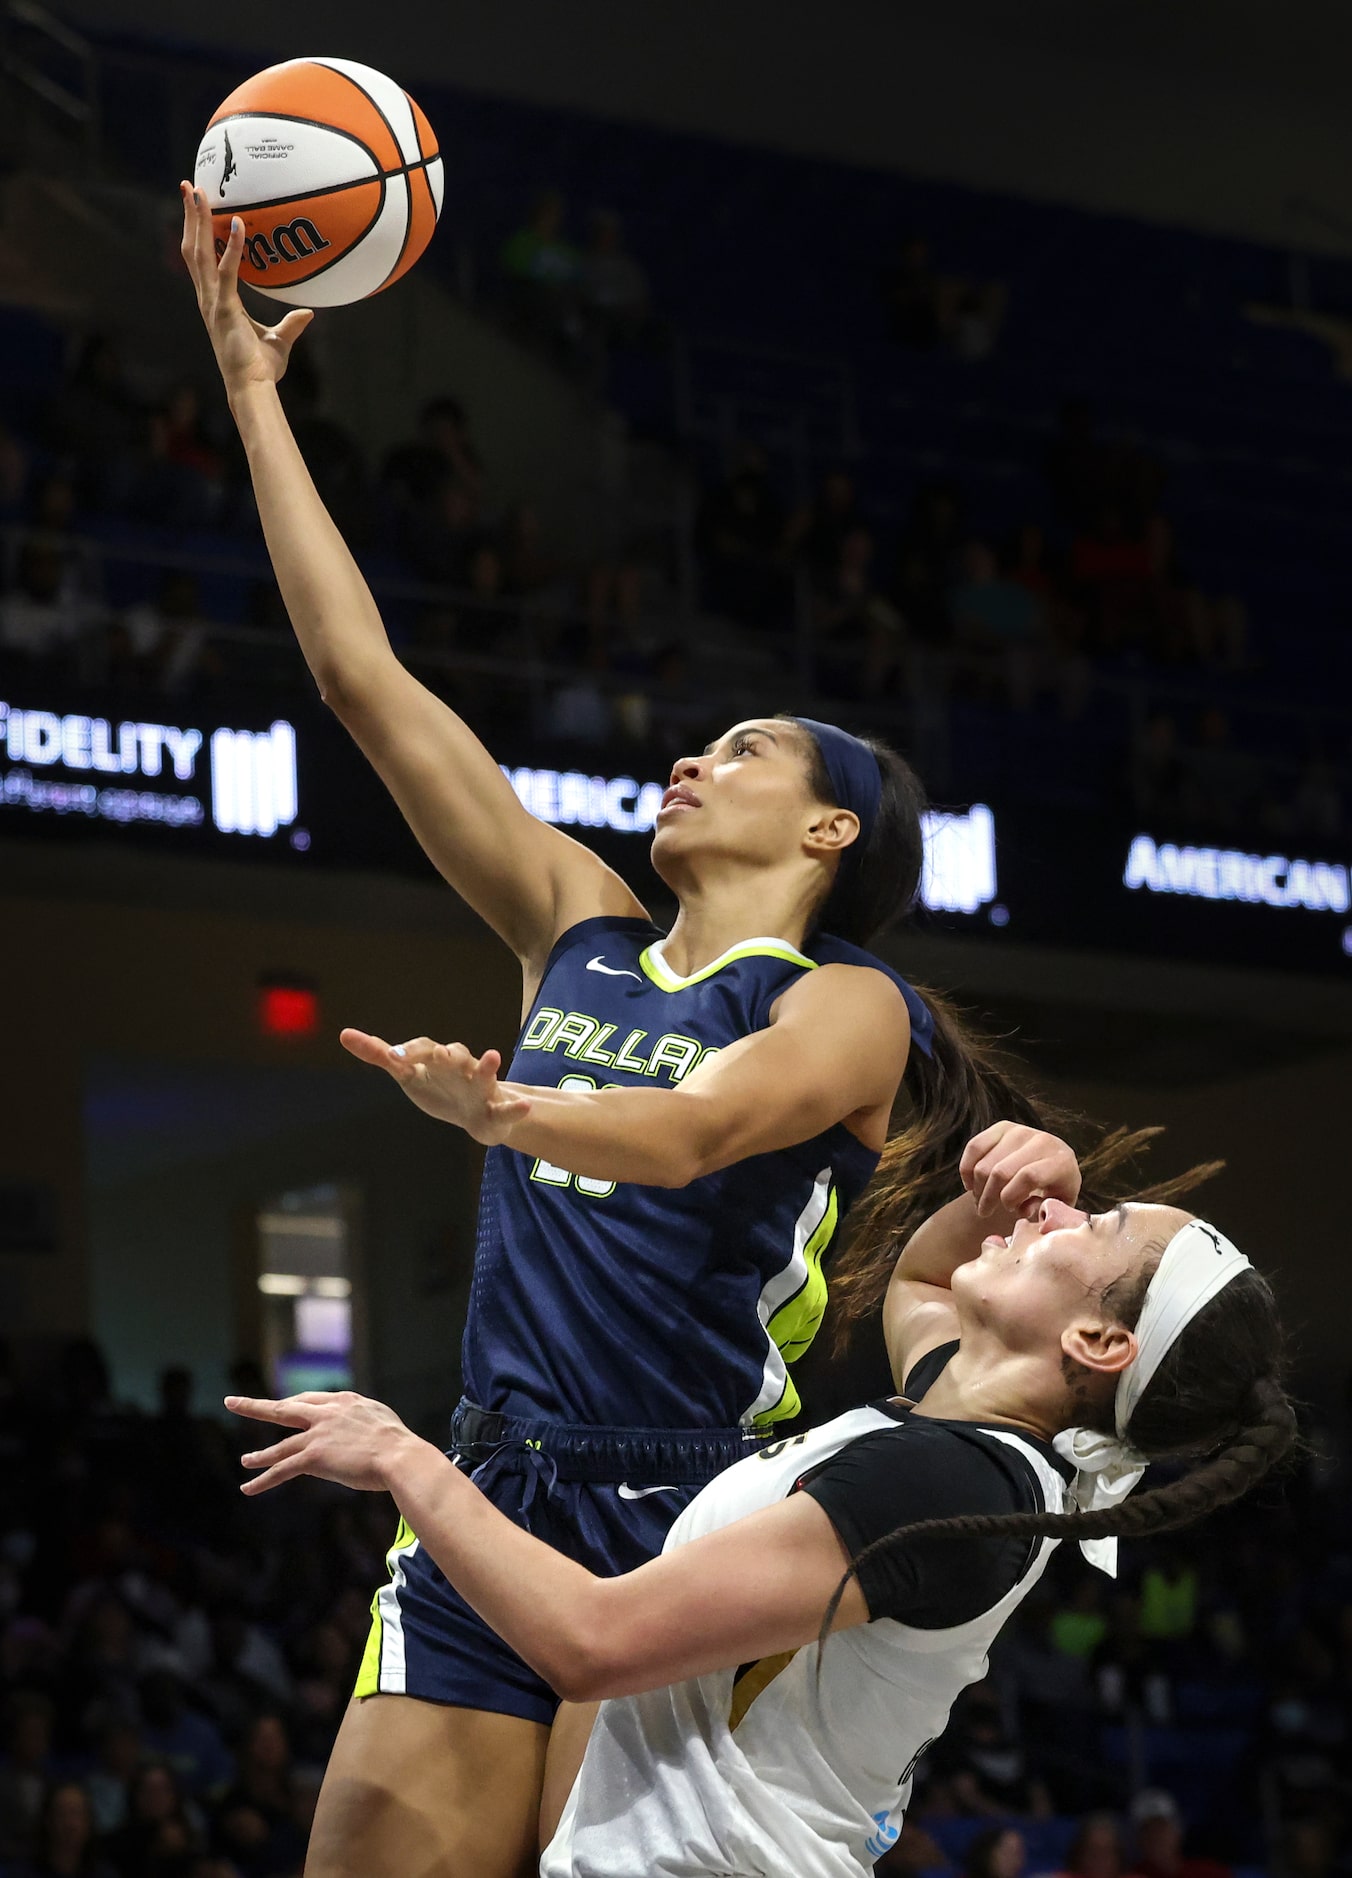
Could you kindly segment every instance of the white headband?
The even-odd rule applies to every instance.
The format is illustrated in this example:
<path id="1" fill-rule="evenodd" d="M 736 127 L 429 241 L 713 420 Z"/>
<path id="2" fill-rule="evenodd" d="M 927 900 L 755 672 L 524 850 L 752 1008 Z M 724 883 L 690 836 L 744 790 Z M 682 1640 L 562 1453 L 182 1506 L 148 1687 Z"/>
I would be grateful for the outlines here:
<path id="1" fill-rule="evenodd" d="M 1054 1438 L 1055 1450 L 1076 1466 L 1077 1476 L 1072 1490 L 1079 1511 L 1101 1510 L 1124 1499 L 1140 1481 L 1148 1463 L 1129 1441 L 1130 1420 L 1141 1398 L 1168 1353 L 1188 1324 L 1220 1291 L 1252 1263 L 1208 1223 L 1193 1219 L 1172 1237 L 1149 1284 L 1136 1329 L 1137 1355 L 1119 1375 L 1114 1404 L 1115 1436 L 1082 1427 L 1065 1430 Z M 1080 1541 L 1086 1560 L 1111 1576 L 1116 1576 L 1117 1544 L 1115 1537 Z"/>

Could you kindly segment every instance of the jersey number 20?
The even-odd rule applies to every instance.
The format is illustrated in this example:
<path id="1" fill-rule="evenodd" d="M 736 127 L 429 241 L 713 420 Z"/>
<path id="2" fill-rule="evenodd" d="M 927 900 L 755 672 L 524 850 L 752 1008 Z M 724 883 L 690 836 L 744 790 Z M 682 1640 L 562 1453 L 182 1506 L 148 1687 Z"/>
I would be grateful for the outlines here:
<path id="1" fill-rule="evenodd" d="M 537 1159 L 529 1177 L 535 1181 L 558 1187 L 574 1186 L 578 1192 L 593 1198 L 604 1198 L 614 1193 L 617 1183 L 574 1174 L 542 1159 Z M 571 1075 L 562 1079 L 558 1086 L 561 1090 L 595 1090 L 597 1086 L 593 1078 L 580 1075 Z"/>

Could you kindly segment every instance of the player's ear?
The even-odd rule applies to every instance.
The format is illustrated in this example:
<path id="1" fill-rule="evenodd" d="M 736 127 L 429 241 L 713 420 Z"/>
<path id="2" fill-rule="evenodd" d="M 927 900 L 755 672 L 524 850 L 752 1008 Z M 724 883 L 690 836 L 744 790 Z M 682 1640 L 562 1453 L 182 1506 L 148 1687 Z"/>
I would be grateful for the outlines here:
<path id="1" fill-rule="evenodd" d="M 860 837 L 861 825 L 858 817 L 853 811 L 837 807 L 816 809 L 804 837 L 804 845 L 807 851 L 815 857 L 821 858 L 840 853 L 855 843 Z"/>

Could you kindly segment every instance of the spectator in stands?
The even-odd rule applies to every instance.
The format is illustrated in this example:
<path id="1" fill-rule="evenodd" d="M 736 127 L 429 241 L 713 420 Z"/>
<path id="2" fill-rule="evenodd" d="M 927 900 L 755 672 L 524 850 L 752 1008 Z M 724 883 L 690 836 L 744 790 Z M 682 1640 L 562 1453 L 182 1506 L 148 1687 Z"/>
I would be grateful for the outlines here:
<path id="1" fill-rule="evenodd" d="M 1051 1619 L 1051 1635 L 1056 1647 L 1068 1656 L 1087 1660 L 1107 1635 L 1108 1625 L 1098 1578 L 1079 1573 L 1074 1581 L 1069 1598 L 1056 1610 Z"/>
<path id="2" fill-rule="evenodd" d="M 1071 1844 L 1064 1871 L 1056 1878 L 1140 1878 L 1126 1860 L 1121 1829 L 1115 1815 L 1107 1812 L 1089 1814 L 1082 1823 Z"/>
<path id="3" fill-rule="evenodd" d="M 76 1780 L 63 1780 L 49 1788 L 44 1801 L 36 1837 L 36 1849 L 32 1860 L 23 1867 L 23 1878 L 98 1878 L 116 1878 L 113 1868 L 96 1850 L 94 1825 L 89 1799 L 83 1786 Z"/>
<path id="4" fill-rule="evenodd" d="M 904 526 L 899 553 L 900 565 L 915 557 L 922 563 L 928 579 L 946 588 L 960 577 L 962 556 L 967 539 L 964 521 L 964 500 L 960 488 L 952 482 L 942 480 L 924 484 L 915 494 Z"/>
<path id="5" fill-rule="evenodd" d="M 147 459 L 138 476 L 134 501 L 137 511 L 148 520 L 188 528 L 209 527 L 220 517 L 225 500 L 225 452 L 210 433 L 198 387 L 185 382 L 175 386 L 162 406 L 150 417 Z"/>
<path id="6" fill-rule="evenodd" d="M 302 348 L 292 353 L 279 393 L 299 450 L 327 509 L 350 545 L 365 546 L 373 537 L 375 518 L 370 498 L 366 460 L 355 436 L 324 409 L 323 384 L 311 352 Z"/>
<path id="7" fill-rule="evenodd" d="M 649 284 L 645 271 L 625 246 L 620 218 L 611 211 L 597 210 L 591 218 L 589 243 L 579 262 L 580 298 L 593 329 L 607 345 L 632 346 L 651 342 L 656 335 Z"/>
<path id="8" fill-rule="evenodd" d="M 1286 1878 L 1331 1878 L 1334 1868 L 1336 1842 L 1335 1833 L 1324 1821 L 1312 1818 L 1294 1820 L 1288 1823 L 1282 1836 L 1280 1869 Z"/>
<path id="9" fill-rule="evenodd" d="M 604 645 L 593 642 L 582 665 L 571 679 L 552 692 L 547 705 L 542 734 L 563 744 L 604 745 L 610 737 L 613 727 L 613 712 L 604 682 L 609 672 L 609 661 Z"/>
<path id="10" fill-rule="evenodd" d="M 830 696 L 852 699 L 871 698 L 897 688 L 904 652 L 904 627 L 897 609 L 880 592 L 874 580 L 875 540 L 867 527 L 855 526 L 845 533 L 839 545 L 837 563 L 812 596 L 811 613 L 816 681 Z"/>
<path id="11" fill-rule="evenodd" d="M 559 585 L 564 573 L 563 564 L 547 551 L 537 510 L 527 504 L 515 504 L 508 510 L 497 533 L 495 545 L 502 569 L 502 591 L 513 598 L 526 599 L 538 596 Z"/>
<path id="12" fill-rule="evenodd" d="M 1037 690 L 1053 673 L 1053 655 L 1046 610 L 1043 601 L 1028 583 L 1013 579 L 1002 570 L 990 545 L 975 539 L 964 549 L 962 577 L 949 592 L 949 609 L 954 622 L 956 642 L 974 676 L 983 681 L 995 675 L 1008 701 L 1019 711 L 1030 708 Z"/>
<path id="13" fill-rule="evenodd" d="M 964 1815 L 1043 1819 L 1052 1816 L 1051 1798 L 1043 1782 L 1031 1771 L 1025 1747 L 1008 1729 L 997 1694 L 989 1684 L 979 1684 L 968 1690 L 955 1708 L 947 1732 L 932 1751 L 935 1778 L 956 1810 Z"/>
<path id="14" fill-rule="evenodd" d="M 426 581 L 449 588 L 460 588 L 465 582 L 472 556 L 483 538 L 474 497 L 456 480 L 446 479 L 427 502 L 407 515 L 402 531 L 403 551 L 417 574 Z"/>
<path id="15" fill-rule="evenodd" d="M 969 360 L 985 359 L 994 347 L 1007 304 L 1007 287 L 1003 282 L 965 279 L 943 275 L 935 268 L 928 240 L 916 233 L 901 242 L 893 261 L 882 271 L 881 286 L 891 337 L 899 344 L 915 350 L 933 350 L 942 346 Z"/>
<path id="16" fill-rule="evenodd" d="M 296 1825 L 290 1746 L 285 1726 L 279 1715 L 264 1713 L 250 1721 L 240 1746 L 238 1778 L 217 1808 L 217 1829 L 221 1845 L 250 1878 L 277 1878 L 299 1870 L 305 1855 L 305 1833 Z"/>
<path id="17" fill-rule="evenodd" d="M 101 1837 L 111 1834 L 124 1825 L 127 1815 L 129 1786 L 144 1753 L 139 1728 L 133 1720 L 114 1716 L 98 1729 L 95 1762 L 85 1777 L 85 1787 L 90 1800 L 95 1831 Z"/>
<path id="18" fill-rule="evenodd" d="M 949 327 L 949 346 L 955 357 L 973 363 L 986 361 L 995 349 L 1008 306 L 1008 286 L 1003 281 L 960 282 Z"/>
<path id="19" fill-rule="evenodd" d="M 342 1719 L 359 1663 L 339 1624 L 331 1619 L 314 1624 L 301 1640 L 295 1652 L 296 1662 L 294 1733 L 298 1759 L 322 1766 L 326 1761 Z"/>
<path id="20" fill-rule="evenodd" d="M 903 551 L 892 593 L 909 644 L 933 664 L 933 655 L 941 654 L 951 645 L 954 635 L 954 625 L 948 600 L 948 583 L 936 576 L 929 558 L 918 548 L 912 547 Z"/>
<path id="21" fill-rule="evenodd" d="M 202 615 L 196 576 L 183 570 L 168 570 L 161 579 L 156 600 L 127 608 L 110 636 L 110 678 L 119 686 L 147 684 L 168 697 L 189 692 L 202 677 L 220 675 L 222 661 L 209 645 L 210 624 Z"/>
<path id="22" fill-rule="evenodd" d="M 453 642 L 459 651 L 501 657 L 508 650 L 508 635 L 519 622 L 519 614 L 505 591 L 505 572 L 501 554 L 491 538 L 481 537 L 474 543 L 466 562 L 462 593 L 456 597 L 453 606 Z"/>
<path id="23" fill-rule="evenodd" d="M 141 399 L 131 390 L 118 342 L 108 334 L 96 333 L 87 340 L 69 377 L 57 395 L 50 416 L 51 441 L 59 452 L 72 458 L 77 465 L 82 497 L 96 509 L 121 509 L 130 497 L 137 455 L 143 447 L 147 414 Z"/>
<path id="24" fill-rule="evenodd" d="M 16 575 L 12 588 L 0 597 L 0 651 L 33 662 L 74 668 L 81 643 L 97 619 L 90 605 L 73 593 L 58 549 L 38 541 L 27 541 L 19 551 Z"/>
<path id="25" fill-rule="evenodd" d="M 881 282 L 890 335 L 897 343 L 915 350 L 934 350 L 942 341 L 952 310 L 952 299 L 933 265 L 928 242 L 918 234 L 902 241 L 893 260 L 883 271 Z"/>
<path id="26" fill-rule="evenodd" d="M 186 1868 L 194 1852 L 202 1848 L 201 1831 L 185 1807 L 173 1774 L 165 1765 L 151 1761 L 141 1767 L 130 1784 L 127 1821 L 106 1843 L 107 1856 L 120 1878 L 177 1878 Z"/>
<path id="27" fill-rule="evenodd" d="M 847 471 L 836 467 L 825 474 L 812 501 L 800 507 L 791 518 L 786 529 L 786 547 L 796 566 L 801 569 L 815 593 L 828 592 L 838 579 L 846 538 L 865 526 L 853 479 Z"/>
<path id="28" fill-rule="evenodd" d="M 1177 1803 L 1169 1792 L 1150 1787 L 1137 1794 L 1131 1805 L 1130 1816 L 1135 1842 L 1135 1869 L 1145 1878 L 1233 1878 L 1229 1867 L 1213 1859 L 1185 1857 L 1183 1821 Z"/>
<path id="29" fill-rule="evenodd" d="M 432 501 L 447 482 L 457 485 L 476 511 L 484 496 L 485 471 L 482 459 L 474 442 L 465 408 L 454 396 L 442 395 L 422 405 L 416 437 L 393 448 L 386 459 L 380 480 L 401 507 L 418 509 Z"/>
<path id="30" fill-rule="evenodd" d="M 1062 521 L 1077 534 L 1090 533 L 1108 509 L 1121 516 L 1123 531 L 1129 538 L 1139 539 L 1149 518 L 1157 512 L 1163 479 L 1159 464 L 1141 450 L 1122 442 L 1110 443 L 1099 436 L 1095 411 L 1087 399 L 1076 397 L 1065 400 L 1058 414 L 1057 426 L 1043 456 L 1043 475 Z"/>
<path id="31" fill-rule="evenodd" d="M 1169 712 L 1155 711 L 1134 739 L 1130 765 L 1130 791 L 1133 806 L 1139 814 L 1167 827 L 1183 813 L 1185 762 L 1176 719 Z"/>
<path id="32" fill-rule="evenodd" d="M 564 234 L 565 202 L 558 190 L 548 189 L 538 194 L 529 220 L 504 243 L 499 259 L 508 292 L 509 308 L 525 328 L 550 346 L 562 364 L 576 364 L 584 335 L 581 296 L 582 256 Z"/>
<path id="33" fill-rule="evenodd" d="M 140 1686 L 140 1709 L 143 1719 L 142 1742 L 149 1755 L 173 1771 L 181 1790 L 192 1799 L 220 1790 L 231 1776 L 232 1760 L 214 1720 L 188 1704 L 180 1677 L 166 1669 L 159 1669 L 144 1678 Z"/>
<path id="34" fill-rule="evenodd" d="M 1091 646 L 1094 651 L 1112 653 L 1131 643 L 1139 643 L 1151 635 L 1141 626 L 1149 595 L 1153 597 L 1157 586 L 1156 567 L 1151 544 L 1143 534 L 1131 532 L 1123 508 L 1112 502 L 1102 505 L 1090 524 L 1076 535 L 1071 547 L 1069 572 L 1073 591 L 1088 616 Z"/>
<path id="35" fill-rule="evenodd" d="M 1284 824 L 1289 832 L 1321 842 L 1333 842 L 1342 838 L 1345 828 L 1344 785 L 1337 769 L 1322 750 L 1316 748 L 1303 764 Z"/>
<path id="36" fill-rule="evenodd" d="M 785 551 L 785 518 L 783 506 L 772 485 L 765 453 L 753 445 L 743 445 L 726 480 L 705 493 L 696 524 L 696 540 L 704 577 L 705 604 L 747 626 L 785 633 L 790 615 L 791 587 Z"/>
<path id="37" fill-rule="evenodd" d="M 1235 743 L 1229 716 L 1220 706 L 1210 706 L 1199 717 L 1196 740 L 1186 753 L 1182 800 L 1186 816 L 1203 831 L 1229 832 L 1239 830 L 1254 818 L 1262 777 L 1252 758 Z"/>
<path id="38" fill-rule="evenodd" d="M 1021 1832 L 1011 1826 L 1000 1826 L 978 1833 L 971 1842 L 963 1859 L 963 1878 L 1021 1878 L 1027 1866 L 1027 1845 Z"/>
<path id="39" fill-rule="evenodd" d="M 1199 1581 L 1197 1569 L 1181 1548 L 1170 1548 L 1165 1545 L 1143 1571 L 1139 1591 L 1139 1623 L 1141 1636 L 1149 1641 L 1183 1642 L 1193 1637 L 1198 1615 Z"/>
<path id="40" fill-rule="evenodd" d="M 1162 1666 L 1170 1657 L 1142 1633 L 1138 1602 L 1119 1593 L 1114 1599 L 1104 1636 L 1092 1653 L 1090 1664 L 1104 1714 L 1116 1718 L 1136 1713 L 1155 1725 L 1167 1725 L 1173 1717 L 1173 1695 L 1171 1679 Z"/>
<path id="41" fill-rule="evenodd" d="M 0 1759 L 0 1857 L 20 1858 L 34 1848 L 44 1795 L 52 1770 L 53 1704 L 44 1694 L 28 1691 L 11 1696 L 4 1719 L 3 1755 Z"/>

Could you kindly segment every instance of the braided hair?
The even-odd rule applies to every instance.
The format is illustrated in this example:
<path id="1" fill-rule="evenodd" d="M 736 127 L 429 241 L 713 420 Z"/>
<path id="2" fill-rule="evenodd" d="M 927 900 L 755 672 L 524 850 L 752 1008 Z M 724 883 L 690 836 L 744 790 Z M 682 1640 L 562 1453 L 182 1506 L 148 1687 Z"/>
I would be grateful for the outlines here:
<path id="1" fill-rule="evenodd" d="M 1251 1268 L 1232 1280 L 1188 1323 L 1161 1363 L 1132 1414 L 1128 1434 L 1131 1444 L 1149 1461 L 1195 1460 L 1198 1464 L 1177 1479 L 1098 1510 L 958 1516 L 916 1522 L 881 1537 L 856 1556 L 833 1596 L 820 1635 L 827 1635 L 849 1582 L 863 1564 L 917 1543 L 956 1538 L 1068 1539 L 1074 1541 L 1112 1537 L 1142 1538 L 1184 1526 L 1245 1495 L 1290 1451 L 1297 1438 L 1296 1415 L 1281 1383 L 1282 1337 L 1271 1287 Z M 1145 1261 L 1141 1271 L 1104 1289 L 1103 1304 L 1127 1329 L 1136 1327 L 1159 1255 Z M 1098 1423 L 1106 1433 L 1111 1428 L 1112 1404 L 1099 1411 Z"/>

